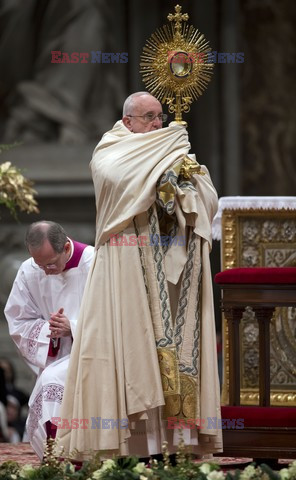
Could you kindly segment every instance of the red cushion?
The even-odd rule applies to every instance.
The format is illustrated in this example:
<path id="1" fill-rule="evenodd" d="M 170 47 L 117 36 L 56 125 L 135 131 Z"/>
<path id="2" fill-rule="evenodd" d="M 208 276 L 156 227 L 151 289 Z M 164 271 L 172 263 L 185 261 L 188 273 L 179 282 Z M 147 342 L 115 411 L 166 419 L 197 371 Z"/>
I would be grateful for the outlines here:
<path id="1" fill-rule="evenodd" d="M 256 267 L 254 268 L 234 268 L 225 270 L 215 275 L 215 282 L 219 284 L 296 284 L 296 267 L 280 267 L 276 268 L 270 267 Z"/>
<path id="2" fill-rule="evenodd" d="M 226 429 L 228 424 L 229 428 L 259 427 L 296 427 L 296 407 L 268 407 L 246 406 L 222 406 L 221 411 L 224 427 Z"/>

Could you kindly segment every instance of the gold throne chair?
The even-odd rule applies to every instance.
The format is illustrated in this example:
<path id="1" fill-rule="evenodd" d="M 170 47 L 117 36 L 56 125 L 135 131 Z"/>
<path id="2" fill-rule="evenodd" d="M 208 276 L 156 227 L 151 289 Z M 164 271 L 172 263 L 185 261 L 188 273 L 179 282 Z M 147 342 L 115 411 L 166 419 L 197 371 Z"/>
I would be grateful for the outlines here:
<path id="1" fill-rule="evenodd" d="M 287 267 L 296 266 L 296 197 L 238 197 L 222 197 L 219 201 L 219 209 L 213 224 L 213 237 L 221 242 L 221 270 L 234 267 Z M 296 406 L 296 307 L 277 308 L 270 326 L 271 406 Z M 258 405 L 259 401 L 258 381 L 259 377 L 259 362 L 258 323 L 251 308 L 247 307 L 241 320 L 240 345 L 241 377 L 241 405 Z M 229 398 L 229 348 L 228 329 L 224 317 L 222 322 L 223 348 L 223 367 L 222 404 L 227 405 Z"/>

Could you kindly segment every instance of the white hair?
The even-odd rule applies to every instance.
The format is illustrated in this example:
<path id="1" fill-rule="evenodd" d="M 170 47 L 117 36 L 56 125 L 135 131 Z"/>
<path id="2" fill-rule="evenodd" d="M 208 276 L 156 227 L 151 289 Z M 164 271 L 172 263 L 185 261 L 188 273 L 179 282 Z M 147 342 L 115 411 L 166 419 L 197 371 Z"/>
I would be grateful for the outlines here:
<path id="1" fill-rule="evenodd" d="M 134 105 L 133 106 L 135 97 L 144 96 L 152 96 L 151 94 L 145 91 L 141 91 L 143 92 L 136 92 L 132 94 L 128 97 L 126 99 L 123 106 L 123 116 L 129 115 L 132 114 Z"/>

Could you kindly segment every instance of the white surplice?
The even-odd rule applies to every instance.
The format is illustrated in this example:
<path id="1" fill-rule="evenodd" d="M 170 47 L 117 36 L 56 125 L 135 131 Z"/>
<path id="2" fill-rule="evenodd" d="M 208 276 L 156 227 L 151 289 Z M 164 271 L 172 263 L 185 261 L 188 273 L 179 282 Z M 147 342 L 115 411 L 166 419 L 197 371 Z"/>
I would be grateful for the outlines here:
<path id="1" fill-rule="evenodd" d="M 64 308 L 64 313 L 70 321 L 72 337 L 74 338 L 77 319 L 88 272 L 93 258 L 94 247 L 87 246 L 82 253 L 78 266 L 64 271 L 57 275 L 46 275 L 42 269 L 30 258 L 23 263 L 18 272 L 4 311 L 9 327 L 9 333 L 17 346 L 26 362 L 38 377 L 29 401 L 29 413 L 26 426 L 28 438 L 39 457 L 42 459 L 46 437 L 45 423 L 53 417 L 58 417 L 64 389 L 65 380 L 72 344 L 71 336 L 60 338 L 60 349 L 54 357 L 48 356 L 50 340 L 49 319 L 52 313 L 56 313 L 60 308 Z"/>

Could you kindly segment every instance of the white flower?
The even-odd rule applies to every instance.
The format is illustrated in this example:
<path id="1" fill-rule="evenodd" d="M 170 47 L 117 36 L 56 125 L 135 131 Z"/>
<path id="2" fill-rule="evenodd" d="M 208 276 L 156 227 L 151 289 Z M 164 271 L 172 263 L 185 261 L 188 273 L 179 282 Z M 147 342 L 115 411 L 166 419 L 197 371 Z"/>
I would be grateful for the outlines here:
<path id="1" fill-rule="evenodd" d="M 111 459 L 108 459 L 104 461 L 102 467 L 98 470 L 92 473 L 92 478 L 96 480 L 99 480 L 104 472 L 109 471 L 107 470 L 112 470 L 116 465 L 115 461 Z"/>
<path id="2" fill-rule="evenodd" d="M 208 463 L 203 463 L 199 468 L 199 470 L 203 473 L 207 475 L 210 473 L 211 469 L 211 465 Z"/>
<path id="3" fill-rule="evenodd" d="M 0 167 L 0 172 L 3 173 L 7 172 L 10 168 L 11 166 L 11 162 L 5 162 L 1 164 Z"/>
<path id="4" fill-rule="evenodd" d="M 139 474 L 144 473 L 145 473 L 146 469 L 145 464 L 144 462 L 139 462 L 133 469 L 133 471 Z"/>
<path id="5" fill-rule="evenodd" d="M 286 468 L 284 468 L 280 470 L 279 473 L 281 480 L 288 480 L 290 477 L 289 470 Z"/>
<path id="6" fill-rule="evenodd" d="M 152 471 L 150 469 L 146 468 L 146 466 L 144 462 L 138 462 L 138 464 L 134 467 L 133 468 L 133 472 L 140 474 L 140 480 L 143 480 L 150 476 L 152 473 Z"/>
<path id="7" fill-rule="evenodd" d="M 30 478 L 34 472 L 34 468 L 31 464 L 27 464 L 23 466 L 19 473 L 19 476 L 25 478 Z"/>
<path id="8" fill-rule="evenodd" d="M 224 479 L 224 475 L 222 471 L 217 471 L 215 470 L 211 472 L 207 475 L 207 479 L 210 480 L 222 480 Z"/>
<path id="9" fill-rule="evenodd" d="M 103 462 L 103 464 L 102 469 L 105 470 L 109 470 L 113 469 L 116 465 L 115 461 L 112 459 L 108 459 Z"/>
<path id="10" fill-rule="evenodd" d="M 254 466 L 252 465 L 248 465 L 243 471 L 240 476 L 240 480 L 248 480 L 255 475 L 256 475 L 256 470 Z"/>
<path id="11" fill-rule="evenodd" d="M 16 480 L 17 479 L 17 475 L 13 474 L 11 474 L 11 478 L 12 480 Z"/>
<path id="12" fill-rule="evenodd" d="M 287 470 L 289 470 L 290 478 L 295 476 L 296 478 L 296 460 L 295 460 L 289 465 L 289 469 Z"/>
<path id="13" fill-rule="evenodd" d="M 101 469 L 99 470 L 97 470 L 92 473 L 92 479 L 98 480 L 101 478 L 102 474 L 103 473 Z M 91 479 L 87 479 L 90 480 L 91 480 Z"/>

